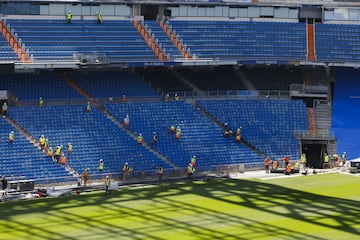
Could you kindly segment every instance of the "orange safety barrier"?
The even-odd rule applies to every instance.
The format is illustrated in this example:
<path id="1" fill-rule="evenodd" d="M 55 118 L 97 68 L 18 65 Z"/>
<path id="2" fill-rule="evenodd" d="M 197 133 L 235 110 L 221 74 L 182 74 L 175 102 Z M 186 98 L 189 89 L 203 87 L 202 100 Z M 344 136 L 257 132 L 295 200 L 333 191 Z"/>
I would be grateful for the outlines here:
<path id="1" fill-rule="evenodd" d="M 30 59 L 22 48 L 18 43 L 14 37 L 6 26 L 1 20 L 0 22 L 0 30 L 2 34 L 6 40 L 13 49 L 16 54 L 17 54 L 19 59 L 24 63 L 31 63 Z"/>
<path id="2" fill-rule="evenodd" d="M 159 24 L 163 29 L 166 34 L 167 34 L 169 38 L 178 49 L 180 51 L 184 58 L 188 59 L 192 59 L 191 58 L 190 54 L 186 51 L 177 39 L 175 35 L 166 24 L 165 25 L 163 21 L 160 21 Z"/>
<path id="3" fill-rule="evenodd" d="M 167 61 L 166 57 L 165 56 L 152 38 L 151 36 L 146 30 L 140 22 L 136 21 L 132 21 L 132 22 L 134 26 L 142 37 L 143 37 L 144 40 L 153 51 L 155 54 L 160 60 L 161 61 Z M 163 57 L 160 57 L 160 54 L 161 52 Z"/>

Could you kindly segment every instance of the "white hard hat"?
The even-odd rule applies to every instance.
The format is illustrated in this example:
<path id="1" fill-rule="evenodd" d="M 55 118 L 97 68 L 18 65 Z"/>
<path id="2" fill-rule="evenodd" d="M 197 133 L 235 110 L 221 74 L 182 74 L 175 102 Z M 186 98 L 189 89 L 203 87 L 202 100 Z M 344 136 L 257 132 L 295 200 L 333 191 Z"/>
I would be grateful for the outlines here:
<path id="1" fill-rule="evenodd" d="M 128 162 L 126 162 L 125 165 L 128 165 Z"/>
<path id="2" fill-rule="evenodd" d="M 109 177 L 107 174 L 106 178 L 108 179 Z"/>
<path id="3" fill-rule="evenodd" d="M 12 134 L 15 134 L 13 133 L 15 132 L 11 131 Z"/>

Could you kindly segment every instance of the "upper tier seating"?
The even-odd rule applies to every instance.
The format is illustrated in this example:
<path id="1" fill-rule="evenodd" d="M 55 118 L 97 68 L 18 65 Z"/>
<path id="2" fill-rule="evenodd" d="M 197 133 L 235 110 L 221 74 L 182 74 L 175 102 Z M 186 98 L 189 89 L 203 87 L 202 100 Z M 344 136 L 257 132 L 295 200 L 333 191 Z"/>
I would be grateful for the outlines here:
<path id="1" fill-rule="evenodd" d="M 11 27 L 29 50 L 29 55 L 33 55 L 34 61 L 68 61 L 73 60 L 73 54 L 80 53 L 85 53 L 98 54 L 102 57 L 105 53 L 108 62 L 145 62 L 143 61 L 155 62 L 159 61 L 153 52 L 148 46 L 129 20 L 108 20 L 101 24 L 97 24 L 89 20 L 73 20 L 71 25 L 62 20 L 53 20 L 49 19 L 45 20 L 13 19 L 7 19 L 7 23 L 10 23 Z"/>
<path id="2" fill-rule="evenodd" d="M 66 106 L 20 107 L 14 107 L 10 109 L 9 115 L 28 131 L 31 135 L 38 139 L 42 134 L 49 140 L 50 146 L 54 147 L 64 145 L 64 152 L 68 159 L 68 164 L 78 172 L 82 173 L 85 168 L 89 168 L 92 174 L 98 174 L 99 159 L 103 159 L 105 163 L 105 168 L 103 173 L 109 173 L 120 172 L 124 163 L 127 162 L 137 170 L 155 170 L 160 163 L 164 165 L 164 169 L 170 167 L 148 150 L 138 145 L 134 139 L 130 137 L 127 133 L 112 122 L 105 115 L 95 108 L 88 114 L 85 110 L 86 106 L 82 105 L 71 105 Z M 68 143 L 73 144 L 73 152 L 67 155 L 66 148 Z"/>
<path id="3" fill-rule="evenodd" d="M 137 103 L 133 102 L 123 103 L 113 103 L 105 105 L 106 109 L 114 115 L 118 120 L 122 122 L 125 116 L 129 114 L 130 122 L 129 128 L 138 134 L 142 133 L 144 139 L 147 143 L 152 144 L 152 140 L 153 132 L 156 132 L 158 136 L 158 143 L 153 147 L 166 156 L 179 167 L 186 167 L 189 162 L 192 155 L 197 155 L 197 166 L 202 167 L 206 167 L 223 164 L 261 162 L 262 160 L 260 156 L 250 150 L 245 146 L 241 144 L 237 144 L 233 138 L 229 139 L 223 137 L 223 130 L 192 105 L 180 100 L 181 101 L 159 102 L 147 102 Z M 179 141 L 175 139 L 175 135 L 170 133 L 169 129 L 171 125 L 178 126 L 181 128 L 181 138 Z"/>
<path id="4" fill-rule="evenodd" d="M 317 62 L 360 62 L 360 30 L 359 25 L 343 24 L 316 24 L 315 31 L 315 42 L 317 58 Z"/>
<path id="5" fill-rule="evenodd" d="M 305 103 L 299 100 L 277 100 L 269 99 L 247 100 L 215 100 L 203 101 L 205 100 L 196 101 L 208 112 L 223 123 L 228 123 L 228 125 L 234 132 L 238 127 L 242 126 L 242 138 L 273 159 L 282 157 L 289 155 L 291 159 L 298 159 L 300 156 L 298 144 L 298 140 L 293 138 L 293 134 L 294 130 L 306 130 L 308 129 Z"/>
<path id="6" fill-rule="evenodd" d="M 19 61 L 18 57 L 15 53 L 14 51 L 4 38 L 3 38 L 1 34 L 0 39 L 0 61 Z"/>
<path id="7" fill-rule="evenodd" d="M 161 46 L 162 50 L 166 55 L 169 54 L 171 59 L 177 58 L 181 58 L 183 57 L 180 51 L 176 47 L 164 31 L 160 26 L 157 21 L 153 20 L 145 20 L 144 22 L 144 26 L 147 27 L 148 31 L 150 30 L 153 35 L 154 33 L 154 40 L 158 41 L 158 45 Z"/>
<path id="8" fill-rule="evenodd" d="M 55 164 L 44 156 L 39 149 L 31 143 L 20 133 L 3 119 L 0 119 L 0 161 L 0 175 L 4 175 L 8 177 L 22 177 L 25 179 L 33 179 L 37 184 L 43 182 L 52 183 L 50 182 L 68 181 L 73 178 L 64 168 L 59 165 Z M 8 136 L 11 131 L 14 131 L 15 135 L 15 140 L 11 145 L 8 141 Z M 32 119 L 28 119 L 29 123 Z M 28 118 L 28 115 L 24 116 Z"/>
<path id="9" fill-rule="evenodd" d="M 244 60 L 259 60 L 263 61 L 270 60 L 306 60 L 306 25 L 302 23 L 266 22 L 226 21 L 196 21 L 172 20 L 168 22 L 180 37 L 184 44 L 190 49 L 190 53 L 195 55 L 200 58 L 233 59 Z"/>

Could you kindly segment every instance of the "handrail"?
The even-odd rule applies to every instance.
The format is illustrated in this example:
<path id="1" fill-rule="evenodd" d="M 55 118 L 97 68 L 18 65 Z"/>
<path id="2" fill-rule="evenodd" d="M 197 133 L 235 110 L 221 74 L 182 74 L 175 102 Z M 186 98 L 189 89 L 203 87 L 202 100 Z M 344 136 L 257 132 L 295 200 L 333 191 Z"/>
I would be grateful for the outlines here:
<path id="1" fill-rule="evenodd" d="M 301 139 L 321 140 L 336 140 L 335 134 L 333 131 L 327 130 L 316 130 L 312 131 L 308 130 L 295 130 L 294 133 L 294 138 Z"/>

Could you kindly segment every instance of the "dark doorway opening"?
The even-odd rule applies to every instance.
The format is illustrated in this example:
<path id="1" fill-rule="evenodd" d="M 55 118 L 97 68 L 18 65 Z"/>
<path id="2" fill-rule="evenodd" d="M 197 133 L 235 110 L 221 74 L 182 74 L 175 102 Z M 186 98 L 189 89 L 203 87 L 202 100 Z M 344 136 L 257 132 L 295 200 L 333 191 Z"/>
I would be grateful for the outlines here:
<path id="1" fill-rule="evenodd" d="M 141 15 L 144 16 L 144 20 L 155 20 L 157 19 L 158 11 L 159 7 L 156 5 L 142 5 L 141 8 Z"/>
<path id="2" fill-rule="evenodd" d="M 327 144 L 323 142 L 319 141 L 315 142 L 303 142 L 302 145 L 302 153 L 306 154 L 307 163 L 307 167 L 314 168 L 323 168 L 323 156 L 326 151 L 327 153 Z"/>

